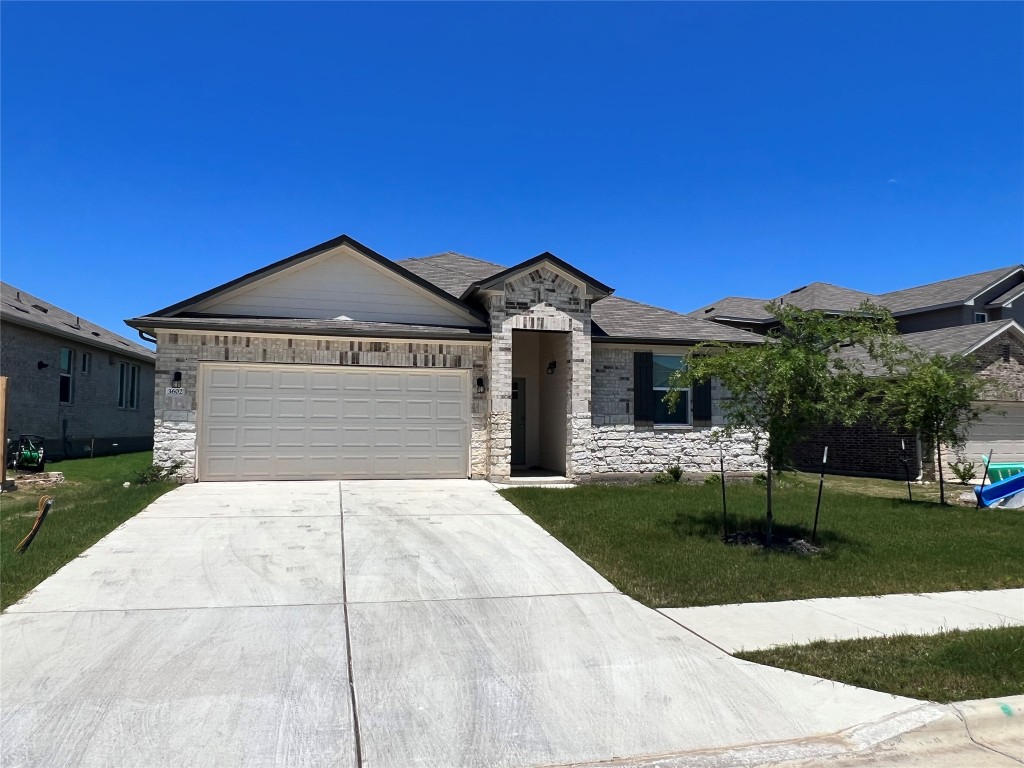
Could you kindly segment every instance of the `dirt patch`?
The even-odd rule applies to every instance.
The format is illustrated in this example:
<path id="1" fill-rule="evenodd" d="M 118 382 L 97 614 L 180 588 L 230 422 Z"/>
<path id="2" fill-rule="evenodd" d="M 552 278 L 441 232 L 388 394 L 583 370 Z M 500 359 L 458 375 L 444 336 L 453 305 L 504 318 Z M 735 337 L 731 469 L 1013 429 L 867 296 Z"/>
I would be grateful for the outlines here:
<path id="1" fill-rule="evenodd" d="M 774 551 L 806 555 L 815 555 L 824 553 L 827 549 L 812 544 L 803 539 L 774 536 L 770 549 Z M 765 536 L 762 532 L 754 531 L 737 531 L 721 537 L 722 542 L 728 545 L 757 547 L 763 549 L 767 549 Z"/>

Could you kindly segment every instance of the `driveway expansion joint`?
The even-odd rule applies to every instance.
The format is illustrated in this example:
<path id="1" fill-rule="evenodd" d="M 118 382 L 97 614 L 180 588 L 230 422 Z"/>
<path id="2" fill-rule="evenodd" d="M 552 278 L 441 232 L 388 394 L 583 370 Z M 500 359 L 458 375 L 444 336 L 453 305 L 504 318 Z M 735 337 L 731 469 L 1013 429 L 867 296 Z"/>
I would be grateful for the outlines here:
<path id="1" fill-rule="evenodd" d="M 338 512 L 340 523 L 340 570 L 342 593 L 342 599 L 347 659 L 347 669 L 354 742 L 355 764 L 357 768 L 361 768 L 363 764 L 359 716 L 354 678 L 354 672 L 351 630 L 347 597 L 346 563 L 343 490 L 339 482 L 339 505 Z"/>

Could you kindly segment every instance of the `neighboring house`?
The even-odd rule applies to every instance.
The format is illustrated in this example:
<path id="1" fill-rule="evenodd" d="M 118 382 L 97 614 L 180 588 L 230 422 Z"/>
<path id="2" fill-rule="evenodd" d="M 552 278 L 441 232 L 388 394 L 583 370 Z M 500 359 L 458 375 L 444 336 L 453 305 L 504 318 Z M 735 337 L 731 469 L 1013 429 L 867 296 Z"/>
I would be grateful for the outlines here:
<path id="1" fill-rule="evenodd" d="M 572 478 L 653 472 L 675 465 L 694 473 L 717 469 L 722 391 L 710 384 L 684 394 L 679 411 L 669 414 L 661 400 L 669 376 L 696 342 L 761 343 L 759 336 L 611 295 L 613 289 L 547 252 L 510 268 L 452 253 L 394 262 L 344 235 L 152 314 L 126 321 L 157 343 L 155 458 L 162 466 L 183 460 L 182 475 L 197 480 L 448 477 L 508 479 L 514 470 L 539 468 Z M 755 472 L 764 467 L 748 435 L 738 434 L 721 444 L 731 472 Z M 167 393 L 176 380 L 182 392 Z"/>
<path id="2" fill-rule="evenodd" d="M 76 457 L 146 450 L 152 448 L 153 420 L 154 352 L 7 283 L 0 283 L 0 375 L 8 377 L 7 438 L 17 438 L 21 433 L 44 436 L 48 457 Z"/>
<path id="3" fill-rule="evenodd" d="M 775 298 L 776 302 L 835 314 L 854 309 L 867 299 L 892 311 L 904 340 L 910 347 L 931 353 L 972 356 L 977 363 L 979 374 L 993 381 L 979 406 L 988 410 L 972 428 L 963 455 L 970 461 L 992 450 L 994 461 L 1024 461 L 1024 302 L 1024 265 L 1019 264 L 878 295 L 873 295 L 825 283 L 813 283 Z M 829 445 L 829 470 L 838 473 L 898 477 L 904 472 L 902 458 L 909 458 L 914 475 L 933 472 L 933 459 L 923 456 L 915 435 L 895 432 L 876 424 L 864 423 L 852 428 L 834 426 L 822 429 L 800 445 L 794 453 L 794 463 L 801 469 L 819 468 L 824 446 Z M 764 309 L 769 300 L 728 297 L 688 313 L 690 317 L 707 319 L 729 326 L 765 334 L 776 324 L 773 316 Z"/>

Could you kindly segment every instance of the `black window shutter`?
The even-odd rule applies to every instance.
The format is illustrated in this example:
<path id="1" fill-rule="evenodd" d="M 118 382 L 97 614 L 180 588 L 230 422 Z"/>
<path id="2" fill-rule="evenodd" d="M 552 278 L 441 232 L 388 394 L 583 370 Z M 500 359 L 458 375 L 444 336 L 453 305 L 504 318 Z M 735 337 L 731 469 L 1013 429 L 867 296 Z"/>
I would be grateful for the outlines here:
<path id="1" fill-rule="evenodd" d="M 708 427 L 712 426 L 712 409 L 711 380 L 700 382 L 696 382 L 693 386 L 693 426 L 698 427 Z"/>
<path id="2" fill-rule="evenodd" d="M 653 425 L 655 408 L 655 394 L 653 390 L 653 352 L 647 351 L 636 351 L 634 355 L 634 422 L 638 424 L 645 423 Z"/>

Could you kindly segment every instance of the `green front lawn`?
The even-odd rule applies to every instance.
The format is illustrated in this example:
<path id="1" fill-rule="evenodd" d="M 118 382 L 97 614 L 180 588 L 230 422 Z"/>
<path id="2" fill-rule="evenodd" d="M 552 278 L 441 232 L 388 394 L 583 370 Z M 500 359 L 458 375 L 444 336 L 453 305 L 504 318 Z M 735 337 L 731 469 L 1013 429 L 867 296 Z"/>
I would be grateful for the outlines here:
<path id="1" fill-rule="evenodd" d="M 678 607 L 838 596 L 1024 587 L 1024 510 L 983 510 L 836 491 L 827 477 L 818 534 L 825 551 L 812 556 L 721 543 L 721 488 L 717 485 L 684 485 L 583 486 L 572 489 L 514 488 L 502 494 L 585 560 L 623 592 L 652 607 Z M 776 537 L 810 539 L 817 488 L 816 479 L 786 475 L 775 491 Z M 748 483 L 728 484 L 729 529 L 760 530 L 764 522 L 765 487 Z"/>
<path id="2" fill-rule="evenodd" d="M 1018 695 L 1024 692 L 1024 626 L 997 629 L 947 632 L 940 635 L 870 638 L 833 642 L 821 641 L 801 646 L 789 646 L 761 651 L 736 654 L 739 658 L 889 693 L 945 703 L 966 700 Z"/>
<path id="3" fill-rule="evenodd" d="M 124 481 L 132 481 L 135 475 L 152 464 L 152 452 L 143 452 L 118 456 L 71 460 L 48 464 L 47 470 L 64 472 L 65 482 L 55 486 L 20 490 L 0 495 L 0 610 L 18 600 L 38 584 L 174 486 L 170 481 L 140 485 L 133 482 L 130 488 L 122 488 Z M 40 531 L 24 555 L 17 554 L 14 549 L 30 530 L 35 519 L 38 501 L 41 495 L 50 495 L 56 500 Z"/>

